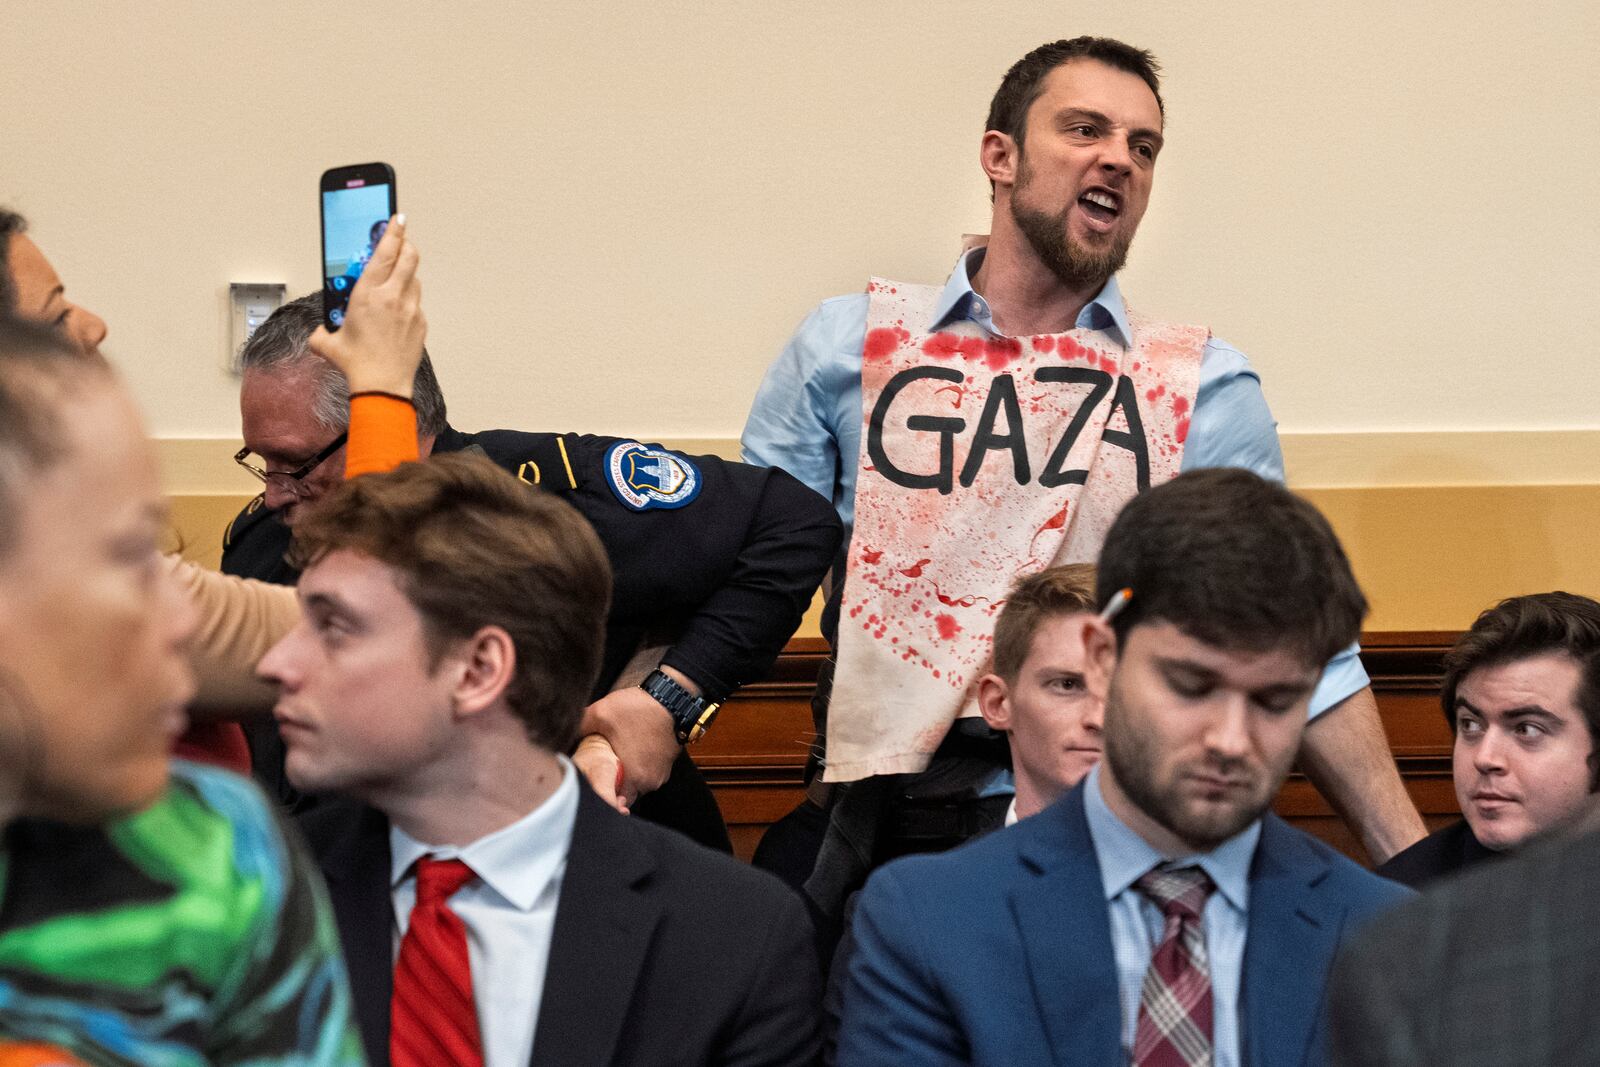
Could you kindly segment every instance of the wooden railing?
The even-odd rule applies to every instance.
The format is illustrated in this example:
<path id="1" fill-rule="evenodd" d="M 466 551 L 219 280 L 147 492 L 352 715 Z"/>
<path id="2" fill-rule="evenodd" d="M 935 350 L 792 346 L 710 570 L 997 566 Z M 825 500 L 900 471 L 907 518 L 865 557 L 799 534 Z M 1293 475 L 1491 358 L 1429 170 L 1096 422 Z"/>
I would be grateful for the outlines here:
<path id="1" fill-rule="evenodd" d="M 767 681 L 749 685 L 729 700 L 712 732 L 695 748 L 694 757 L 714 789 L 739 855 L 748 859 L 765 828 L 800 802 L 803 789 L 803 773 L 813 734 L 810 702 L 818 671 L 828 652 L 820 638 L 797 638 L 790 642 Z M 1437 703 L 1442 656 L 1458 635 L 1452 632 L 1374 632 L 1363 635 L 1362 657 L 1372 682 L 1390 744 L 1407 790 L 1432 829 L 1458 814 L 1451 782 L 1451 734 Z M 1354 837 L 1305 777 L 1294 773 L 1286 783 L 1275 805 L 1279 815 L 1358 859 L 1364 858 Z"/>

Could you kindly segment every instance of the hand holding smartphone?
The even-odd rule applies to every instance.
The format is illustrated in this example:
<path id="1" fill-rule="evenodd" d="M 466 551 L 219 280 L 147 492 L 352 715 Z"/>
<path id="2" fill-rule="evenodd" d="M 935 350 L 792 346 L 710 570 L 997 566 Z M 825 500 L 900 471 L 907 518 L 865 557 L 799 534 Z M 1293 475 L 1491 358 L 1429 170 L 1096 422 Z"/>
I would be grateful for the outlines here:
<path id="1" fill-rule="evenodd" d="M 343 323 L 351 292 L 382 237 L 388 221 L 396 212 L 396 186 L 394 169 L 385 163 L 378 162 L 329 169 L 322 174 L 320 182 L 320 201 L 324 289 L 324 324 L 329 331 L 336 331 Z"/>

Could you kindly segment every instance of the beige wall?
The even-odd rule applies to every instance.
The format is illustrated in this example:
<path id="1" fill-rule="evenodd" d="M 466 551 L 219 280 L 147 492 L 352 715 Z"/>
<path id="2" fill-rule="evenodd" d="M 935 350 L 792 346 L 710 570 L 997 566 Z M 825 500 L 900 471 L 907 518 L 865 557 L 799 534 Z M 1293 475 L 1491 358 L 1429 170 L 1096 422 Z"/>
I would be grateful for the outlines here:
<path id="1" fill-rule="evenodd" d="M 892 2 L 479 4 L 55 0 L 9 7 L 0 66 L 0 198 L 25 210 L 75 292 L 112 322 L 112 353 L 128 367 L 160 436 L 234 435 L 223 295 L 230 280 L 280 280 L 303 292 L 317 282 L 316 176 L 325 165 L 384 158 L 398 167 L 401 199 L 425 251 L 428 303 L 442 377 L 461 425 L 575 426 L 647 436 L 736 437 L 762 369 L 809 306 L 878 272 L 911 279 L 942 279 L 962 232 L 986 228 L 987 197 L 974 157 L 987 101 L 1006 65 L 1039 41 L 1083 31 L 1115 34 L 1154 49 L 1166 64 L 1170 141 L 1127 281 L 1133 300 L 1154 313 L 1203 321 L 1250 353 L 1289 433 L 1600 428 L 1592 377 L 1600 292 L 1600 6 L 1592 3 L 1363 2 L 1323 5 L 1258 2 L 1113 4 Z"/>
<path id="2" fill-rule="evenodd" d="M 1005 67 L 1035 43 L 1080 32 L 1110 33 L 1155 49 L 1167 68 L 1168 146 L 1125 287 L 1145 311 L 1204 322 L 1251 354 L 1282 426 L 1291 477 L 1337 514 L 1388 625 L 1452 625 L 1512 576 L 1600 587 L 1595 552 L 1569 552 L 1550 521 L 1582 521 L 1600 483 L 1600 299 L 1600 4 L 1567 2 L 1136 3 L 1116 4 L 895 2 L 538 4 L 121 3 L 9 4 L 0 65 L 0 201 L 24 210 L 76 295 L 111 321 L 110 353 L 126 368 L 161 438 L 173 490 L 196 502 L 249 489 L 225 467 L 238 424 L 225 364 L 229 281 L 284 281 L 296 293 L 317 283 L 316 177 L 324 166 L 382 158 L 398 167 L 401 203 L 423 248 L 432 346 L 458 425 L 590 430 L 664 439 L 734 439 L 762 371 L 803 313 L 823 296 L 859 288 L 869 273 L 941 280 L 962 233 L 986 228 L 988 198 L 974 159 L 986 103 Z M 1427 518 L 1497 550 L 1430 552 L 1393 534 Z M 1539 537 L 1514 537 L 1521 514 L 1542 525 Z M 1485 524 L 1473 501 L 1509 508 Z"/>

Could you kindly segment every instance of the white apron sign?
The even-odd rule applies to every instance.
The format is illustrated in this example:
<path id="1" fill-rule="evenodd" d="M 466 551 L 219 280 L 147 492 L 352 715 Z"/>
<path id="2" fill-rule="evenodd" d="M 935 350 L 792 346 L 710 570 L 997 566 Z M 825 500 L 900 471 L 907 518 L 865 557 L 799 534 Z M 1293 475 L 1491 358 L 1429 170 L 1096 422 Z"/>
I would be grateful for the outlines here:
<path id="1" fill-rule="evenodd" d="M 1177 475 L 1196 394 L 1207 329 L 1154 323 L 1128 312 L 1133 344 L 1125 349 L 1104 332 L 1084 329 L 1025 338 L 994 337 L 965 321 L 929 332 L 940 289 L 873 279 L 862 368 L 863 431 L 853 534 L 844 584 L 835 680 L 828 717 L 825 780 L 838 781 L 923 770 L 956 717 L 976 713 L 975 684 L 990 664 L 994 620 L 1016 579 L 1056 564 L 1095 561 L 1107 530 L 1124 503 L 1138 492 Z"/>

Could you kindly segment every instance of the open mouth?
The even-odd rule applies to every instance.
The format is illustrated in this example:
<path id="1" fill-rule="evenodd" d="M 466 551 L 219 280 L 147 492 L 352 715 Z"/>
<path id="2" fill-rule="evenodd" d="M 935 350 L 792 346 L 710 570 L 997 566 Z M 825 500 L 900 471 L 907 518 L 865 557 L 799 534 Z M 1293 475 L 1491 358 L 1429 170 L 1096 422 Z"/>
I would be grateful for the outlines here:
<path id="1" fill-rule="evenodd" d="M 1108 224 L 1118 219 L 1121 212 L 1121 201 L 1118 195 L 1108 190 L 1100 189 L 1091 189 L 1079 197 L 1077 202 L 1086 216 L 1095 221 Z"/>

